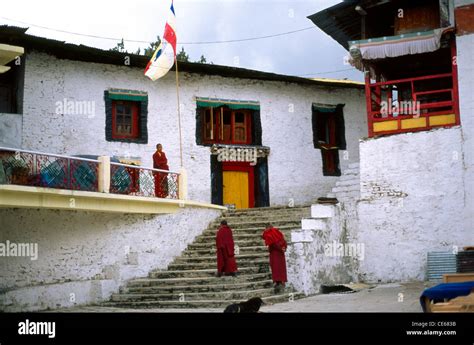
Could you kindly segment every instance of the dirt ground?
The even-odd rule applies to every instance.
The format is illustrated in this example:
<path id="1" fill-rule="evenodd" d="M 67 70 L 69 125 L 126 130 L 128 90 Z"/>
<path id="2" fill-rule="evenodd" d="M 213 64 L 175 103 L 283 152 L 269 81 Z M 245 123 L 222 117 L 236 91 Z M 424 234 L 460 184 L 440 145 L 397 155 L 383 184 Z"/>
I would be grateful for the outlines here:
<path id="1" fill-rule="evenodd" d="M 262 306 L 261 311 L 264 312 L 422 312 L 419 300 L 420 295 L 424 289 L 434 284 L 427 282 L 410 282 L 408 283 L 398 283 L 374 285 L 360 290 L 356 292 L 342 293 L 320 294 L 284 303 Z M 56 310 L 53 312 L 222 312 L 222 309 L 209 309 L 205 308 L 193 309 L 132 309 L 94 306 L 87 306 L 85 307 L 78 307 Z"/>

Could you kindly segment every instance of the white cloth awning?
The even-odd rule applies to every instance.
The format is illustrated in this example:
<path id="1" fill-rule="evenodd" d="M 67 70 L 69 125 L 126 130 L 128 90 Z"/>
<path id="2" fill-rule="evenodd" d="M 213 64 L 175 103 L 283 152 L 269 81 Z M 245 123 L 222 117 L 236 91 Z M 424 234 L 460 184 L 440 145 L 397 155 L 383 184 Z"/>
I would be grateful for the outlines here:
<path id="1" fill-rule="evenodd" d="M 419 32 L 394 36 L 375 38 L 356 41 L 349 41 L 349 48 L 350 56 L 349 60 L 352 65 L 360 69 L 362 68 L 362 60 L 372 60 L 431 52 L 438 50 L 441 46 L 441 38 L 444 33 L 453 28 L 442 28 L 429 31 Z"/>

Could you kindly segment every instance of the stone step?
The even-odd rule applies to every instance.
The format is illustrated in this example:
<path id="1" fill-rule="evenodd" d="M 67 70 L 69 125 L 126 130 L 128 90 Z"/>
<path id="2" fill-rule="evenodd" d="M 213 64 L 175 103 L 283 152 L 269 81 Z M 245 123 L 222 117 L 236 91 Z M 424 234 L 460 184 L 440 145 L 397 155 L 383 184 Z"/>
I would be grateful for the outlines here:
<path id="1" fill-rule="evenodd" d="M 352 180 L 359 179 L 359 175 L 341 175 L 343 176 L 339 177 L 338 181 L 347 181 Z"/>
<path id="2" fill-rule="evenodd" d="M 142 294 L 147 293 L 174 293 L 203 292 L 233 290 L 243 290 L 269 288 L 273 286 L 273 281 L 270 279 L 271 275 L 267 274 L 258 280 L 252 281 L 240 281 L 236 278 L 228 277 L 223 277 L 215 281 L 209 281 L 201 283 L 197 282 L 182 284 L 168 285 L 132 286 L 128 285 L 121 289 L 121 293 L 138 293 Z"/>
<path id="3" fill-rule="evenodd" d="M 107 302 L 102 305 L 106 306 L 110 306 L 130 308 L 141 308 L 145 309 L 154 308 L 224 308 L 231 304 L 243 302 L 248 299 L 229 299 L 227 300 L 194 300 L 182 302 L 176 301 L 131 301 L 111 302 Z M 262 299 L 265 304 L 271 304 L 285 302 L 303 297 L 303 293 L 286 293 L 264 297 Z M 258 295 L 252 295 L 252 297 L 258 297 Z"/>
<path id="4" fill-rule="evenodd" d="M 197 263 L 210 262 L 214 263 L 216 260 L 216 254 L 211 256 L 195 256 L 191 257 L 187 256 L 181 256 L 175 259 L 172 263 Z M 252 261 L 258 259 L 267 258 L 269 254 L 266 251 L 261 253 L 243 254 L 235 255 L 237 263 L 241 263 L 245 261 Z"/>
<path id="5" fill-rule="evenodd" d="M 241 229 L 256 228 L 260 228 L 263 232 L 268 222 L 264 221 L 237 221 L 239 222 L 228 221 L 228 226 L 233 229 Z M 281 226 L 289 226 L 300 221 L 301 217 L 296 217 L 292 219 L 285 218 L 275 219 L 271 222 L 273 226 L 278 228 Z M 208 229 L 216 229 L 220 226 L 220 222 L 212 222 L 208 227 Z"/>
<path id="6" fill-rule="evenodd" d="M 253 234 L 260 237 L 262 234 L 265 228 L 259 227 L 234 228 L 231 227 L 234 235 Z M 294 229 L 295 229 L 295 224 L 299 223 L 303 217 L 299 218 L 290 224 L 288 225 L 278 226 L 277 228 L 281 231 L 290 231 Z M 211 229 L 207 229 L 201 234 L 207 236 L 213 235 L 214 237 L 217 233 L 217 228 L 209 228 Z"/>
<path id="7" fill-rule="evenodd" d="M 260 209 L 233 210 L 224 212 L 222 216 L 213 221 L 205 231 L 200 235 L 168 266 L 167 270 L 152 270 L 147 278 L 133 279 L 120 289 L 119 293 L 113 294 L 110 302 L 104 305 L 134 308 L 191 308 L 196 307 L 209 308 L 214 307 L 223 308 L 232 303 L 243 301 L 258 295 L 269 303 L 288 300 L 300 296 L 289 289 L 286 294 L 274 295 L 273 286 L 269 264 L 269 257 L 268 250 L 261 237 L 266 224 L 270 222 L 284 233 L 286 238 L 290 238 L 291 230 L 301 228 L 301 219 L 309 217 L 312 209 L 306 204 L 304 207 L 289 208 L 284 206 Z M 226 219 L 233 230 L 234 243 L 238 248 L 239 253 L 236 257 L 238 272 L 235 277 L 229 276 L 217 277 L 217 263 L 215 241 L 217 229 L 222 219 Z"/>
<path id="8" fill-rule="evenodd" d="M 344 169 L 343 168 L 342 173 L 343 175 L 352 174 L 359 174 L 360 170 L 360 168 L 358 167 L 349 167 Z"/>
<path id="9" fill-rule="evenodd" d="M 240 209 L 224 211 L 224 215 L 231 214 L 247 214 L 266 213 L 270 213 L 274 211 L 292 211 L 300 209 L 305 209 L 310 207 L 310 205 L 296 205 L 293 207 L 289 207 L 286 205 L 282 205 L 284 206 L 272 206 L 268 207 L 252 208 Z"/>
<path id="10" fill-rule="evenodd" d="M 343 192 L 337 193 L 337 196 L 338 200 L 347 199 L 354 199 L 356 200 L 360 198 L 360 192 L 358 191 L 346 191 L 348 192 Z"/>
<path id="11" fill-rule="evenodd" d="M 212 248 L 206 248 L 190 250 L 191 249 L 187 249 L 181 254 L 184 256 L 188 257 L 199 256 L 203 255 L 204 256 L 216 255 L 216 249 L 214 245 Z M 267 247 L 262 245 L 260 246 L 254 246 L 242 247 L 238 245 L 236 245 L 240 254 L 245 254 L 260 253 L 265 252 L 265 253 L 269 252 Z"/>
<path id="12" fill-rule="evenodd" d="M 230 290 L 203 292 L 177 292 L 179 291 L 168 293 L 142 293 L 112 294 L 112 302 L 120 302 L 124 301 L 128 302 L 137 301 L 175 301 L 183 303 L 183 302 L 197 300 L 247 300 L 252 297 L 265 297 L 274 295 L 274 288 L 272 287 L 250 290 Z"/>
<path id="13" fill-rule="evenodd" d="M 183 262 L 171 263 L 168 267 L 169 270 L 192 270 L 207 269 L 211 269 L 216 268 L 217 264 L 216 258 L 213 262 L 208 261 L 200 263 L 192 262 Z M 263 266 L 269 266 L 269 260 L 268 256 L 260 259 L 246 260 L 242 261 L 237 258 L 237 264 L 238 268 L 248 267 Z"/>
<path id="14" fill-rule="evenodd" d="M 297 218 L 303 216 L 303 217 L 309 213 L 309 208 L 305 209 L 293 211 L 276 211 L 272 213 L 257 213 L 248 215 L 243 213 L 232 214 L 224 213 L 224 215 L 216 220 L 219 222 L 224 219 L 229 222 L 233 221 L 237 221 L 241 219 L 244 219 L 248 221 L 262 221 L 267 222 L 273 219 L 278 218 Z"/>
<path id="15" fill-rule="evenodd" d="M 254 238 L 250 237 L 249 239 L 239 240 L 241 239 L 238 240 L 234 238 L 234 244 L 237 245 L 241 247 L 262 246 L 263 242 L 263 240 L 259 237 L 255 236 Z M 204 249 L 209 250 L 214 249 L 215 251 L 215 236 L 213 241 L 193 242 L 194 243 L 188 245 L 188 250 L 197 250 Z"/>
<path id="16" fill-rule="evenodd" d="M 332 192 L 337 194 L 340 193 L 358 191 L 360 191 L 360 185 L 358 184 L 349 186 L 336 187 L 332 188 Z"/>
<path id="17" fill-rule="evenodd" d="M 216 268 L 209 268 L 211 269 L 189 270 L 174 270 L 176 271 L 168 270 L 155 270 L 150 272 L 148 277 L 151 278 L 163 279 L 168 278 L 198 278 L 215 277 L 216 273 Z M 253 275 L 261 273 L 269 273 L 269 267 L 259 266 L 255 266 L 251 267 L 239 267 L 239 276 Z"/>
<path id="18" fill-rule="evenodd" d="M 351 169 L 360 169 L 360 163 L 358 162 L 353 162 L 355 163 L 351 163 L 347 166 Z"/>
<path id="19" fill-rule="evenodd" d="M 355 178 L 353 179 L 341 181 L 337 181 L 335 186 L 338 187 L 350 186 L 354 186 L 355 185 L 360 186 L 360 180 L 359 178 Z"/>
<path id="20" fill-rule="evenodd" d="M 233 237 L 234 241 L 242 241 L 254 240 L 256 244 L 262 245 L 263 244 L 263 240 L 260 235 L 254 234 L 243 234 L 233 233 Z M 214 243 L 215 246 L 215 235 L 201 235 L 195 239 L 195 243 Z M 285 230 L 281 232 L 284 234 L 284 235 L 287 240 L 291 234 L 291 230 Z M 294 229 L 300 229 L 301 227 L 301 219 L 300 222 L 296 224 L 293 228 Z"/>

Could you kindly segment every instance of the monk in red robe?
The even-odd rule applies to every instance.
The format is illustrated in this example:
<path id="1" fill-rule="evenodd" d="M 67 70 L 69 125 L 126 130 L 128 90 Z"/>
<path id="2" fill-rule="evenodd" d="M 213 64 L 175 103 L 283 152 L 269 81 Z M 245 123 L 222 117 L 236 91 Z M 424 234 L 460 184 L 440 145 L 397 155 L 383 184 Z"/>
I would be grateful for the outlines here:
<path id="1" fill-rule="evenodd" d="M 166 198 L 168 195 L 168 174 L 160 172 L 153 172 L 154 179 L 155 185 L 155 196 L 161 198 Z M 167 158 L 165 154 L 162 150 L 162 145 L 157 143 L 156 147 L 156 151 L 153 156 L 153 168 L 158 169 L 165 170 L 169 170 L 167 162 Z"/>
<path id="2" fill-rule="evenodd" d="M 227 221 L 223 220 L 217 232 L 216 238 L 217 258 L 217 276 L 220 277 L 224 274 L 225 275 L 229 275 L 236 276 L 237 267 L 234 250 L 234 242 L 231 228 L 227 225 Z"/>
<path id="3" fill-rule="evenodd" d="M 267 224 L 266 228 L 263 233 L 262 236 L 265 242 L 265 245 L 268 246 L 269 252 L 269 258 L 272 274 L 272 279 L 275 284 L 275 293 L 279 293 L 284 291 L 285 283 L 287 279 L 285 252 L 287 248 L 287 242 L 286 242 L 283 234 L 276 228 L 271 225 L 273 224 Z"/>

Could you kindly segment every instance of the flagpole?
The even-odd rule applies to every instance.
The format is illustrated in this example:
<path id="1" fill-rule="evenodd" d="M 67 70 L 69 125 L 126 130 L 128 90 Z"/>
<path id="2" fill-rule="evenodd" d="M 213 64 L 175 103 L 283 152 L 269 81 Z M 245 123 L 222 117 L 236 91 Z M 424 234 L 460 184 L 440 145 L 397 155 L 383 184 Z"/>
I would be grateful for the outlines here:
<path id="1" fill-rule="evenodd" d="M 178 63 L 176 53 L 175 56 L 175 62 L 176 82 L 177 103 L 178 123 L 179 135 L 180 155 L 180 161 L 181 169 L 183 166 L 183 160 L 182 139 L 182 135 L 181 122 L 180 109 L 179 88 L 178 66 Z"/>

